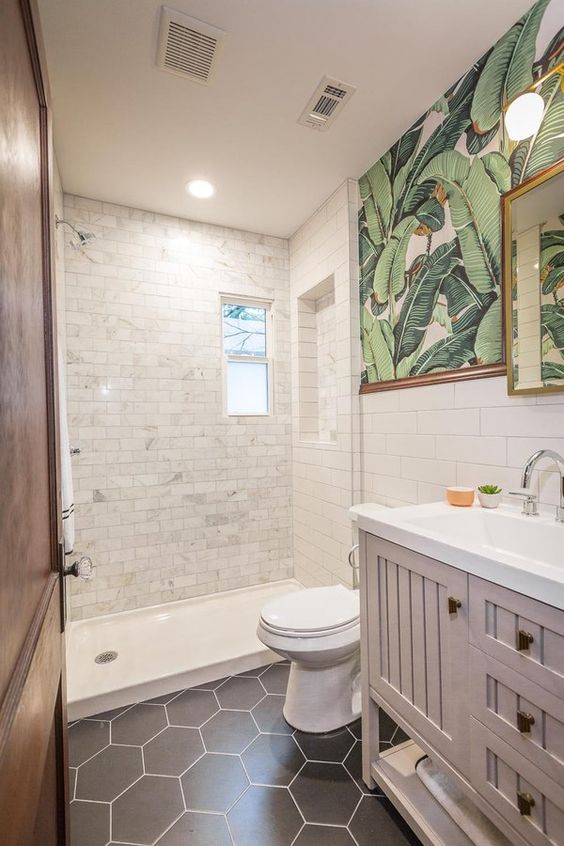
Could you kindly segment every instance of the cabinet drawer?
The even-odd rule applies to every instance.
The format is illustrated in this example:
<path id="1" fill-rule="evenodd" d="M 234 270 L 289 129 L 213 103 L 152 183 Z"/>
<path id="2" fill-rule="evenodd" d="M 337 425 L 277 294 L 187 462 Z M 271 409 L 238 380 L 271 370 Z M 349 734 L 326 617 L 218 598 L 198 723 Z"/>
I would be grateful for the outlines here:
<path id="1" fill-rule="evenodd" d="M 504 588 L 471 576 L 469 583 L 470 599 L 470 641 L 482 650 L 553 693 L 564 700 L 564 612 Z"/>
<path id="2" fill-rule="evenodd" d="M 564 702 L 540 686 L 472 646 L 470 650 L 471 673 L 470 700 L 472 715 L 516 749 L 525 758 L 541 768 L 560 785 L 564 787 Z"/>
<path id="3" fill-rule="evenodd" d="M 524 758 L 514 749 L 476 720 L 471 717 L 471 778 L 474 788 L 533 846 L 564 846 L 564 790 L 553 782 L 551 778 Z"/>

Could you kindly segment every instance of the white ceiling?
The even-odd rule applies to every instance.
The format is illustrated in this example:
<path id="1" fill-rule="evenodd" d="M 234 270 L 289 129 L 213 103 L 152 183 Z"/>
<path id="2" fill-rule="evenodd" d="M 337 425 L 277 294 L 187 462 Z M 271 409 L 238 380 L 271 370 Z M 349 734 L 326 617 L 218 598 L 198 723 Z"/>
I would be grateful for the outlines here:
<path id="1" fill-rule="evenodd" d="M 39 0 L 54 107 L 55 148 L 65 191 L 177 216 L 281 236 L 291 235 L 346 177 L 357 177 L 461 74 L 530 6 L 529 0 L 426 0 L 236 0 L 170 0 L 167 4 L 227 32 L 209 88 L 163 72 L 155 66 L 160 3 L 156 0 Z M 317 132 L 295 122 L 324 73 L 358 87 L 354 95 L 327 133 Z M 193 177 L 209 178 L 218 188 L 214 198 L 203 201 L 188 197 L 183 185 Z"/>

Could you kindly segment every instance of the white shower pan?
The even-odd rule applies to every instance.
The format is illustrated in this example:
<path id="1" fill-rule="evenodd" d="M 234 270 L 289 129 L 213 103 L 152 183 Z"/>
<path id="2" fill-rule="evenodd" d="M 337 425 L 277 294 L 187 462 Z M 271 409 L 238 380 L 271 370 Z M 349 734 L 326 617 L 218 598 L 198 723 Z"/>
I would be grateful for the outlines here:
<path id="1" fill-rule="evenodd" d="M 67 689 L 68 717 L 71 721 L 165 693 L 205 683 L 229 674 L 236 674 L 280 659 L 257 639 L 256 630 L 261 608 L 268 601 L 285 593 L 303 589 L 295 579 L 266 584 L 73 622 L 67 625 Z M 96 663 L 96 657 L 116 652 L 118 657 L 106 663 Z"/>

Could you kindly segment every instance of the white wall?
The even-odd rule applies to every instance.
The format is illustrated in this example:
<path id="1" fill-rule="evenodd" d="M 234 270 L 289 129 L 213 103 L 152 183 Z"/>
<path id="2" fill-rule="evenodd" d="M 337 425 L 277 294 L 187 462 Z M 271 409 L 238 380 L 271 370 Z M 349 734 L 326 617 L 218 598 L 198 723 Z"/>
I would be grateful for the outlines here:
<path id="1" fill-rule="evenodd" d="M 72 581 L 72 612 L 75 619 L 289 577 L 292 573 L 290 491 L 291 480 L 288 244 L 285 240 L 195 223 L 73 196 L 65 196 L 65 218 L 96 234 L 98 239 L 82 253 L 66 246 L 66 320 L 70 439 L 82 452 L 74 461 L 77 554 L 91 553 L 97 567 L 96 579 L 88 583 Z M 272 299 L 275 329 L 275 408 L 272 417 L 228 418 L 223 415 L 219 292 Z"/>
<path id="2" fill-rule="evenodd" d="M 443 499 L 445 485 L 475 486 L 486 483 L 497 483 L 506 491 L 519 485 L 522 467 L 529 456 L 538 448 L 551 447 L 564 455 L 564 395 L 544 397 L 508 397 L 505 377 L 492 378 L 366 394 L 361 397 L 362 499 L 393 506 L 432 501 Z M 540 501 L 554 506 L 558 500 L 558 475 L 546 460 L 535 475 L 533 488 L 540 491 Z"/>
<path id="3" fill-rule="evenodd" d="M 347 557 L 352 541 L 352 532 L 347 510 L 353 503 L 359 482 L 356 472 L 358 455 L 358 387 L 360 376 L 360 359 L 358 337 L 357 184 L 349 179 L 329 199 L 290 239 L 293 439 L 293 533 L 295 577 L 307 586 L 352 581 Z M 300 400 L 307 403 L 307 393 L 300 394 L 300 347 L 298 329 L 298 299 L 317 287 L 324 291 L 323 282 L 331 278 L 334 285 L 334 306 L 335 332 L 334 353 L 336 373 L 336 434 L 334 444 L 317 439 L 300 425 Z M 328 415 L 325 395 L 323 417 Z M 319 428 L 312 424 L 309 432 L 318 432 Z"/>

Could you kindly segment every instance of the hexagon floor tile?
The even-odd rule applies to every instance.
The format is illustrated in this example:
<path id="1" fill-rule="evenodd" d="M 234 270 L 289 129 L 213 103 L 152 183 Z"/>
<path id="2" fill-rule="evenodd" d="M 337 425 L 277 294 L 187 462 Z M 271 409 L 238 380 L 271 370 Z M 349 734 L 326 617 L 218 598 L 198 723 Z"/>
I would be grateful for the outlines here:
<path id="1" fill-rule="evenodd" d="M 362 794 L 350 775 L 341 764 L 329 763 L 307 762 L 289 788 L 307 823 L 329 823 L 335 825 L 347 825 L 361 798 Z"/>
<path id="2" fill-rule="evenodd" d="M 280 663 L 208 683 L 185 691 L 173 692 L 76 722 L 69 729 L 70 787 L 77 783 L 71 807 L 71 846 L 117 846 L 122 843 L 153 844 L 160 846 L 301 846 L 398 846 L 421 846 L 387 800 L 368 791 L 361 778 L 361 722 L 321 736 L 295 731 L 282 717 L 289 665 Z M 385 749 L 396 744 L 406 737 L 382 711 L 381 732 Z"/>
<path id="3" fill-rule="evenodd" d="M 238 754 L 244 750 L 259 733 L 256 725 L 249 712 L 222 710 L 212 717 L 201 730 L 206 750 L 210 752 L 220 752 Z"/>
<path id="4" fill-rule="evenodd" d="M 173 776 L 179 776 L 197 761 L 205 752 L 200 733 L 197 729 L 180 727 L 168 727 L 146 744 L 143 749 L 146 773 Z"/>
<path id="5" fill-rule="evenodd" d="M 129 787 L 143 775 L 143 758 L 141 749 L 136 746 L 111 746 L 106 747 L 77 770 L 76 799 L 110 802 Z"/>
<path id="6" fill-rule="evenodd" d="M 227 816 L 228 821 L 236 846 L 290 846 L 303 825 L 302 819 L 287 789 L 272 787 L 251 786 L 231 810 Z"/>
<path id="7" fill-rule="evenodd" d="M 116 841 L 150 845 L 167 830 L 184 811 L 184 806 L 179 780 L 174 778 L 151 776 L 144 776 L 116 800 L 112 807 L 112 835 Z"/>
<path id="8" fill-rule="evenodd" d="M 208 753 L 195 764 L 182 778 L 182 783 L 187 810 L 225 813 L 249 786 L 249 781 L 239 756 Z"/>
<path id="9" fill-rule="evenodd" d="M 187 690 L 167 705 L 167 711 L 170 724 L 197 728 L 202 725 L 219 710 L 219 705 L 213 692 L 208 690 L 204 691 L 198 690 Z"/>

